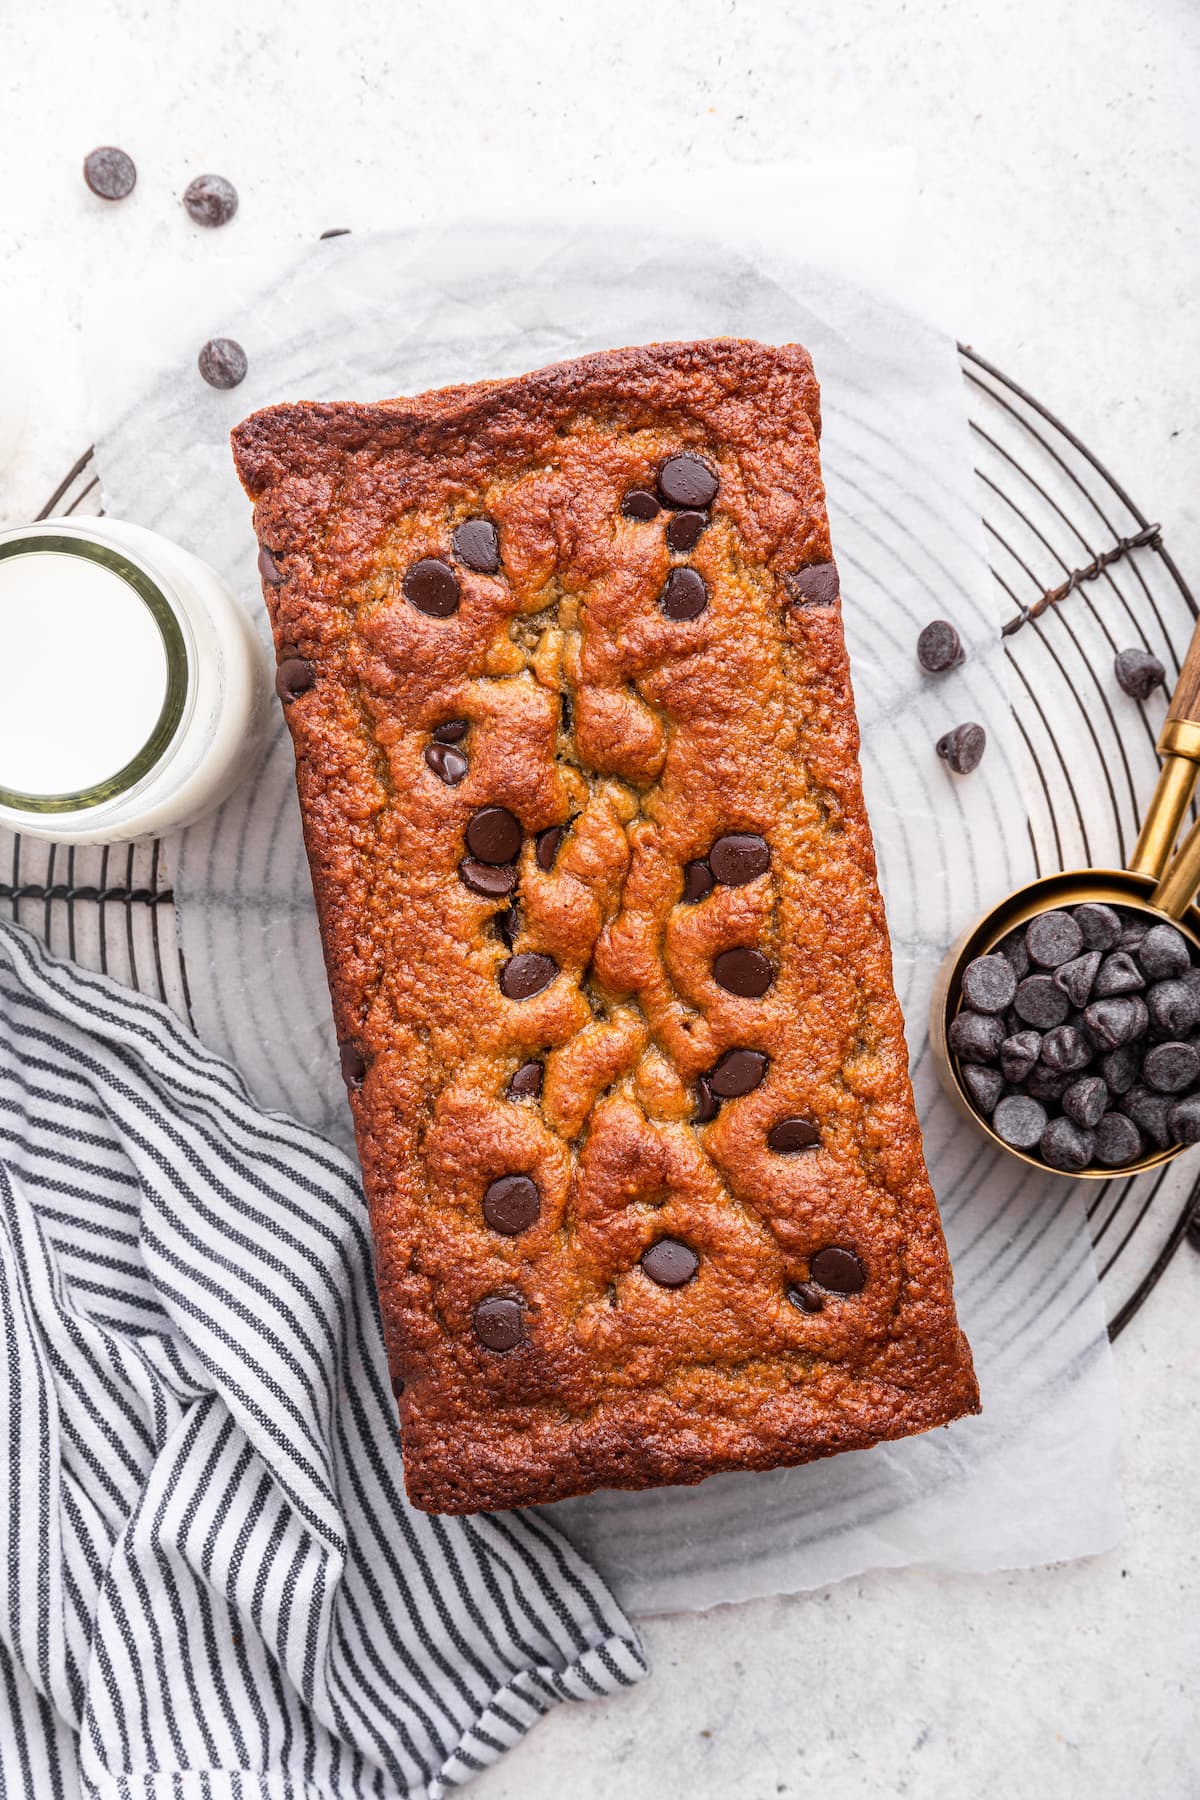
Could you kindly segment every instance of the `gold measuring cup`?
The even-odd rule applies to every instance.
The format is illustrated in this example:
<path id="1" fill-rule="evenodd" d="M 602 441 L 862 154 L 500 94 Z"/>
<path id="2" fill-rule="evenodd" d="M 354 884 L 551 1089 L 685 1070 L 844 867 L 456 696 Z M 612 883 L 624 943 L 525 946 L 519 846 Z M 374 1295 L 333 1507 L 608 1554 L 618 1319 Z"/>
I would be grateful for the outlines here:
<path id="1" fill-rule="evenodd" d="M 957 1063 L 948 1048 L 948 1031 L 961 1003 L 961 975 L 969 962 L 995 949 L 1001 940 L 1042 912 L 1096 901 L 1143 913 L 1151 924 L 1169 920 L 1187 937 L 1200 965 L 1200 913 L 1194 901 L 1200 882 L 1200 822 L 1193 825 L 1173 859 L 1171 855 L 1200 771 L 1200 625 L 1198 621 L 1157 744 L 1164 765 L 1127 869 L 1092 868 L 1046 876 L 1015 891 L 985 914 L 956 941 L 942 963 L 931 998 L 930 1041 L 941 1085 L 958 1108 L 998 1149 L 1044 1173 L 1064 1175 L 1069 1180 L 1121 1178 L 1155 1168 L 1173 1159 L 1189 1146 L 1176 1145 L 1117 1168 L 1065 1172 L 1003 1142 L 972 1103 L 960 1080 Z"/>

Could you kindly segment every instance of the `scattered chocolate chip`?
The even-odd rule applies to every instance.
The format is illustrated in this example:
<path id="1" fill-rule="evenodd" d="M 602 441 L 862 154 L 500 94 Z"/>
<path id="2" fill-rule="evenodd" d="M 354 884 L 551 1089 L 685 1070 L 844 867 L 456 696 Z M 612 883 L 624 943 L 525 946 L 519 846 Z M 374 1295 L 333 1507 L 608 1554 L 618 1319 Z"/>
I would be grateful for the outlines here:
<path id="1" fill-rule="evenodd" d="M 485 1192 L 482 1208 L 484 1220 L 492 1229 L 505 1236 L 517 1236 L 530 1228 L 538 1219 L 540 1212 L 540 1192 L 535 1182 L 526 1174 L 509 1174 L 497 1178 L 491 1182 Z"/>
<path id="2" fill-rule="evenodd" d="M 459 587 L 458 578 L 448 564 L 436 558 L 425 558 L 418 561 L 407 570 L 402 583 L 402 591 L 409 604 L 424 615 L 437 618 L 449 618 L 459 609 Z"/>
<path id="3" fill-rule="evenodd" d="M 962 976 L 962 994 L 965 1005 L 977 1012 L 995 1014 L 1004 1012 L 1013 1002 L 1017 987 L 1017 976 L 1007 959 L 995 954 L 975 958 L 966 966 Z"/>
<path id="4" fill-rule="evenodd" d="M 1153 982 L 1181 976 L 1192 966 L 1187 939 L 1174 927 L 1164 922 L 1150 927 L 1137 950 L 1137 959 L 1144 974 Z"/>
<path id="5" fill-rule="evenodd" d="M 1112 1050 L 1132 1042 L 1146 1033 L 1149 1021 L 1147 1008 L 1139 996 L 1122 996 L 1093 1001 L 1084 1012 L 1085 1025 L 1092 1039 L 1100 1049 Z"/>
<path id="6" fill-rule="evenodd" d="M 1173 1141 L 1189 1145 L 1200 1142 L 1200 1095 L 1191 1095 L 1172 1103 L 1167 1114 L 1167 1127 Z"/>
<path id="7" fill-rule="evenodd" d="M 705 897 L 713 888 L 715 884 L 713 875 L 706 862 L 700 860 L 696 860 L 687 864 L 684 869 L 683 901 L 687 904 L 695 904 Z"/>
<path id="8" fill-rule="evenodd" d="M 260 545 L 258 559 L 259 572 L 263 580 L 270 586 L 281 586 L 288 578 L 287 572 L 280 567 L 271 550 L 265 545 Z"/>
<path id="9" fill-rule="evenodd" d="M 1055 1070 L 1043 1062 L 1039 1062 L 1030 1073 L 1022 1085 L 1026 1094 L 1039 1101 L 1048 1102 L 1060 1101 L 1072 1079 L 1072 1073 Z"/>
<path id="10" fill-rule="evenodd" d="M 797 1309 L 809 1314 L 821 1313 L 825 1303 L 823 1293 L 812 1282 L 800 1282 L 787 1287 L 787 1298 Z"/>
<path id="11" fill-rule="evenodd" d="M 757 1050 L 739 1048 L 729 1050 L 720 1058 L 707 1080 L 712 1093 L 719 1098 L 726 1099 L 744 1096 L 758 1087 L 767 1074 L 768 1058 Z"/>
<path id="12" fill-rule="evenodd" d="M 849 1249 L 839 1246 L 828 1246 L 815 1253 L 810 1262 L 810 1279 L 827 1292 L 848 1295 L 861 1291 L 866 1282 L 866 1269 L 857 1255 Z"/>
<path id="13" fill-rule="evenodd" d="M 967 1063 L 962 1066 L 961 1077 L 974 1105 L 986 1116 L 990 1115 L 1005 1090 L 1005 1081 L 1000 1071 L 980 1064 Z"/>
<path id="14" fill-rule="evenodd" d="M 537 1098 L 541 1094 L 544 1074 L 542 1062 L 535 1060 L 531 1060 L 521 1065 L 511 1077 L 508 1087 L 509 1095 Z"/>
<path id="15" fill-rule="evenodd" d="M 1157 1045 L 1148 1051 L 1143 1060 L 1142 1071 L 1144 1082 L 1152 1089 L 1160 1093 L 1178 1094 L 1196 1082 L 1200 1075 L 1200 1056 L 1193 1045 L 1179 1041 L 1167 1041 Z"/>
<path id="16" fill-rule="evenodd" d="M 1049 1120 L 1040 1141 L 1040 1155 L 1052 1167 L 1065 1172 L 1076 1173 L 1088 1167 L 1092 1160 L 1095 1146 L 1094 1133 L 1082 1128 L 1070 1118 L 1064 1116 Z"/>
<path id="17" fill-rule="evenodd" d="M 766 1138 L 768 1149 L 777 1154 L 789 1154 L 819 1145 L 821 1140 L 818 1126 L 810 1119 L 802 1115 L 792 1115 L 777 1122 L 769 1131 Z"/>
<path id="18" fill-rule="evenodd" d="M 920 633 L 917 645 L 917 658 L 921 667 L 928 673 L 942 673 L 958 666 L 966 659 L 958 631 L 951 623 L 937 618 L 925 626 Z"/>
<path id="19" fill-rule="evenodd" d="M 1102 959 L 1102 953 L 1098 950 L 1091 950 L 1060 965 L 1055 971 L 1053 979 L 1066 992 L 1074 1008 L 1080 1009 L 1086 1006 L 1092 994 L 1094 982 Z"/>
<path id="20" fill-rule="evenodd" d="M 1025 943 L 1023 932 L 1018 931 L 1008 935 L 996 948 L 997 952 L 1005 957 L 1013 968 L 1019 981 L 1030 973 L 1031 963 Z"/>
<path id="21" fill-rule="evenodd" d="M 524 1308 L 520 1300 L 497 1294 L 487 1296 L 478 1303 L 473 1313 L 473 1324 L 476 1337 L 483 1346 L 493 1351 L 504 1352 L 512 1350 L 524 1338 Z"/>
<path id="22" fill-rule="evenodd" d="M 1111 1094 L 1115 1096 L 1123 1095 L 1134 1085 L 1140 1072 L 1140 1056 L 1135 1044 L 1128 1043 L 1110 1052 L 1101 1059 L 1100 1072 Z"/>
<path id="23" fill-rule="evenodd" d="M 1072 916 L 1080 929 L 1084 946 L 1090 950 L 1108 951 L 1119 943 L 1122 930 L 1122 920 L 1113 908 L 1103 903 L 1084 903 L 1072 909 Z"/>
<path id="24" fill-rule="evenodd" d="M 1018 983 L 1014 1004 L 1015 1010 L 1023 1022 L 1044 1030 L 1063 1023 L 1070 1009 L 1070 999 L 1049 974 L 1033 974 Z"/>
<path id="25" fill-rule="evenodd" d="M 1135 1123 L 1121 1113 L 1107 1111 L 1099 1121 L 1094 1132 L 1094 1162 L 1103 1167 L 1122 1167 L 1135 1160 L 1142 1154 L 1143 1146 L 1141 1135 Z"/>
<path id="26" fill-rule="evenodd" d="M 1023 1095 L 1009 1095 L 1000 1100 L 992 1115 L 992 1127 L 1003 1142 L 1012 1148 L 1028 1151 L 1038 1147 L 1048 1122 L 1048 1116 L 1044 1107 L 1036 1099 Z"/>
<path id="27" fill-rule="evenodd" d="M 248 361 L 245 350 L 235 339 L 222 337 L 208 340 L 202 347 L 197 360 L 199 372 L 206 383 L 216 389 L 229 390 L 239 385 L 247 373 Z"/>
<path id="28" fill-rule="evenodd" d="M 460 751 L 452 746 L 439 743 L 433 743 L 425 747 L 423 754 L 427 765 L 446 785 L 456 785 L 466 776 L 469 766 L 467 757 Z"/>
<path id="29" fill-rule="evenodd" d="M 503 966 L 499 975 L 500 988 L 505 997 L 517 1001 L 525 1000 L 542 991 L 551 984 L 559 973 L 558 965 L 552 957 L 539 952 L 523 952 L 512 957 Z"/>
<path id="30" fill-rule="evenodd" d="M 488 518 L 475 518 L 463 522 L 453 532 L 451 541 L 454 553 L 470 570 L 494 575 L 500 567 L 499 535 L 495 524 Z"/>
<path id="31" fill-rule="evenodd" d="M 363 1085 L 367 1071 L 367 1061 L 361 1045 L 352 1039 L 339 1043 L 340 1070 L 344 1083 L 351 1089 L 360 1089 Z"/>
<path id="32" fill-rule="evenodd" d="M 133 159 L 122 149 L 112 146 L 103 146 L 95 149 L 86 156 L 83 163 L 83 171 L 85 182 L 93 194 L 108 201 L 122 200 L 131 193 L 136 183 L 137 173 Z"/>
<path id="33" fill-rule="evenodd" d="M 1061 1102 L 1064 1113 L 1083 1129 L 1091 1130 L 1097 1126 L 1109 1106 L 1109 1091 L 1104 1080 L 1099 1075 L 1085 1075 L 1072 1082 L 1064 1091 Z"/>
<path id="34" fill-rule="evenodd" d="M 535 859 L 540 869 L 547 872 L 551 870 L 567 829 L 563 826 L 553 826 L 543 830 L 537 834 L 535 845 Z"/>
<path id="35" fill-rule="evenodd" d="M 1152 1029 L 1173 1038 L 1183 1038 L 1200 1023 L 1200 995 L 1195 986 L 1181 979 L 1169 979 L 1156 982 L 1146 991 L 1145 997 Z"/>
<path id="36" fill-rule="evenodd" d="M 693 454 L 685 453 L 672 458 L 663 465 L 658 478 L 658 491 L 664 503 L 673 508 L 706 508 L 712 503 L 718 491 L 718 477 L 709 465 Z"/>
<path id="37" fill-rule="evenodd" d="M 1168 1123 L 1169 1113 L 1174 1103 L 1167 1095 L 1154 1092 L 1141 1083 L 1134 1085 L 1118 1102 L 1119 1112 L 1132 1120 L 1142 1135 L 1158 1150 L 1166 1149 L 1174 1142 Z"/>
<path id="38" fill-rule="evenodd" d="M 1026 932 L 1026 945 L 1032 961 L 1042 967 L 1055 968 L 1079 955 L 1082 948 L 1082 931 L 1069 912 L 1054 910 L 1039 915 L 1029 922 Z"/>
<path id="39" fill-rule="evenodd" d="M 682 1287 L 694 1277 L 699 1267 L 700 1258 L 690 1246 L 673 1238 L 663 1238 L 647 1248 L 640 1260 L 641 1269 L 657 1285 L 670 1288 Z"/>
<path id="40" fill-rule="evenodd" d="M 523 831 L 519 822 L 509 810 L 501 806 L 488 806 L 475 813 L 466 827 L 466 844 L 472 855 L 481 861 L 495 865 L 507 864 L 515 860 L 523 840 Z"/>
<path id="41" fill-rule="evenodd" d="M 1165 681 L 1165 670 L 1163 664 L 1145 649 L 1133 648 L 1118 652 L 1114 661 L 1114 669 L 1117 682 L 1124 692 L 1130 696 L 1143 701 Z"/>
<path id="42" fill-rule="evenodd" d="M 1129 952 L 1117 950 L 1103 958 L 1093 986 L 1093 992 L 1096 999 L 1107 998 L 1144 989 L 1146 982 Z"/>
<path id="43" fill-rule="evenodd" d="M 716 1117 L 719 1107 L 717 1098 L 713 1090 L 710 1078 L 702 1074 L 696 1081 L 696 1119 L 698 1123 L 707 1123 Z"/>
<path id="44" fill-rule="evenodd" d="M 802 607 L 827 607 L 836 604 L 840 593 L 839 574 L 835 563 L 831 560 L 794 571 L 784 577 L 784 587 L 790 603 Z"/>
<path id="45" fill-rule="evenodd" d="M 238 209 L 238 194 L 232 183 L 218 174 L 206 173 L 195 178 L 184 191 L 182 203 L 189 216 L 196 224 L 208 228 L 217 228 L 231 221 Z"/>
<path id="46" fill-rule="evenodd" d="M 937 755 L 944 760 L 953 772 L 962 775 L 972 772 L 979 764 L 986 746 L 986 734 L 982 726 L 973 722 L 965 722 L 953 728 L 937 741 L 936 748 Z"/>
<path id="47" fill-rule="evenodd" d="M 706 514 L 696 511 L 687 511 L 676 514 L 667 525 L 665 535 L 668 548 L 675 553 L 685 553 L 695 546 L 709 522 Z"/>
<path id="48" fill-rule="evenodd" d="M 963 1010 L 956 1015 L 949 1026 L 948 1039 L 950 1048 L 962 1062 L 989 1063 L 996 1061 L 1005 1038 L 1005 1029 L 1000 1019 L 992 1015 Z"/>
<path id="49" fill-rule="evenodd" d="M 750 998 L 761 997 L 773 983 L 774 972 L 767 958 L 759 951 L 750 947 L 737 947 L 718 954 L 713 963 L 713 977 L 721 988 L 737 997 Z"/>
<path id="50" fill-rule="evenodd" d="M 746 833 L 728 833 L 717 839 L 710 850 L 707 861 L 714 877 L 723 885 L 735 887 L 745 885 L 768 870 L 771 862 L 770 848 L 766 840 L 758 834 Z"/>
<path id="51" fill-rule="evenodd" d="M 278 665 L 275 677 L 275 688 L 278 696 L 285 703 L 298 697 L 312 688 L 316 678 L 316 665 L 309 660 L 301 657 L 288 657 Z"/>
<path id="52" fill-rule="evenodd" d="M 1093 1059 L 1093 1048 L 1084 1032 L 1069 1024 L 1064 1024 L 1048 1031 L 1042 1043 L 1042 1060 L 1048 1068 L 1061 1073 L 1074 1073 L 1086 1067 Z"/>
<path id="53" fill-rule="evenodd" d="M 465 886 L 471 891 L 485 898 L 502 899 L 514 889 L 518 878 L 518 872 L 514 864 L 494 866 L 472 857 L 467 857 L 459 864 L 459 874 Z"/>
<path id="54" fill-rule="evenodd" d="M 1000 1049 L 1000 1064 L 1003 1078 L 1010 1083 L 1016 1083 L 1025 1079 L 1037 1062 L 1040 1055 L 1042 1039 L 1041 1034 L 1035 1030 L 1025 1029 L 1006 1038 Z"/>
<path id="55" fill-rule="evenodd" d="M 455 719 L 443 723 L 434 728 L 432 735 L 435 742 L 450 745 L 457 744 L 466 736 L 469 729 L 469 721 L 465 719 Z"/>
<path id="56" fill-rule="evenodd" d="M 708 589 L 701 575 L 694 568 L 679 567 L 671 570 L 660 598 L 661 609 L 666 617 L 673 622 L 690 621 L 700 616 L 708 605 Z"/>
<path id="57" fill-rule="evenodd" d="M 319 241 L 324 241 L 351 234 L 351 228 L 331 228 L 324 231 L 320 234 Z"/>

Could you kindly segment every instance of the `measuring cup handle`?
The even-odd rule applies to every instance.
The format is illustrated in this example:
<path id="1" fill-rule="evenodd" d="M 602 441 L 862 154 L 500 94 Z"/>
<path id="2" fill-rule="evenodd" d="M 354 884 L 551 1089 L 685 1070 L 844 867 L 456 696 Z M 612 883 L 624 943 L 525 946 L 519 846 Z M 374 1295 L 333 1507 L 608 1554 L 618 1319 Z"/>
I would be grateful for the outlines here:
<path id="1" fill-rule="evenodd" d="M 1200 619 L 1197 620 L 1156 746 L 1164 764 L 1128 867 L 1133 871 L 1161 878 L 1191 799 L 1200 767 Z"/>

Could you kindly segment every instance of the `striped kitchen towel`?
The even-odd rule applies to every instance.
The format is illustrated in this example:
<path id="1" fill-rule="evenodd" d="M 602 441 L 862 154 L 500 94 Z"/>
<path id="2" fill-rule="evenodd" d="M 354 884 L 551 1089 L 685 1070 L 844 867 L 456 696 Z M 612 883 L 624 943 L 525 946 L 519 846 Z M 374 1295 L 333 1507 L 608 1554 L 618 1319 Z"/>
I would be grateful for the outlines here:
<path id="1" fill-rule="evenodd" d="M 637 1637 L 594 1572 L 534 1513 L 436 1519 L 412 1511 L 404 1500 L 397 1429 L 377 1316 L 365 1206 L 351 1166 L 311 1130 L 257 1108 L 235 1071 L 205 1051 L 166 1010 L 102 977 L 53 959 L 28 932 L 0 925 L 0 1304 L 6 1363 L 0 1390 L 0 1795 L 33 1799 L 342 1800 L 351 1796 L 440 1796 L 511 1746 L 554 1702 L 615 1692 L 646 1672 Z"/>

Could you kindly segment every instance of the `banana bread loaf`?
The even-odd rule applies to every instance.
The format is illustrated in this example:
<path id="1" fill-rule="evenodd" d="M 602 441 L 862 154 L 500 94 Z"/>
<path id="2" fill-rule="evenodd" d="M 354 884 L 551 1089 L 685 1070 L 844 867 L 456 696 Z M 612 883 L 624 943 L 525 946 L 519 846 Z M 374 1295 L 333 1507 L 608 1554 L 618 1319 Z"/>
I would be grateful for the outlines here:
<path id="1" fill-rule="evenodd" d="M 719 339 L 597 354 L 526 376 L 374 405 L 283 404 L 252 416 L 234 432 L 235 459 L 254 511 L 339 1040 L 375 1236 L 380 1302 L 399 1405 L 408 1492 L 417 1506 L 446 1513 L 538 1503 L 594 1489 L 695 1482 L 720 1469 L 769 1469 L 923 1430 L 978 1408 L 970 1351 L 955 1322 L 950 1267 L 923 1158 L 857 761 L 858 742 L 818 458 L 819 392 L 804 349 Z"/>

